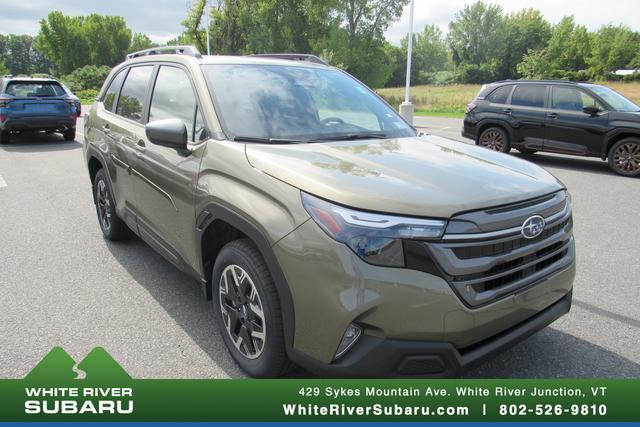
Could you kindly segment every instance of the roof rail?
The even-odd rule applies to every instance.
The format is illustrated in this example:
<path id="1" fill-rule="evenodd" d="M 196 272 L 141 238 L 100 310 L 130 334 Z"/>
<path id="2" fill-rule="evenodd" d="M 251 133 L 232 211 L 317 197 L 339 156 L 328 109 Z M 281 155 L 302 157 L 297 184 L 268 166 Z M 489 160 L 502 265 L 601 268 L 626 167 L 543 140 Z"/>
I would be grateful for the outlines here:
<path id="1" fill-rule="evenodd" d="M 128 54 L 126 59 L 131 59 L 143 56 L 165 54 L 178 54 L 201 58 L 201 54 L 196 47 L 188 45 L 179 45 L 177 46 L 162 46 L 151 48 Z"/>
<path id="2" fill-rule="evenodd" d="M 310 54 L 284 53 L 272 53 L 268 54 L 258 54 L 248 55 L 251 57 L 256 57 L 278 59 L 309 62 L 317 64 L 322 65 L 328 66 L 329 64 L 318 56 Z"/>

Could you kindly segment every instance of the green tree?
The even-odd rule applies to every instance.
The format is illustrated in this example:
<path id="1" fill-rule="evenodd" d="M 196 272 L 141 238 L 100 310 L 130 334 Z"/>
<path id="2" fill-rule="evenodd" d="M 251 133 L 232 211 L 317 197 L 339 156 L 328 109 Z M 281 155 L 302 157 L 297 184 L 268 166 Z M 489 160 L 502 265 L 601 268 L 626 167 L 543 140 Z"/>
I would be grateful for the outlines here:
<path id="1" fill-rule="evenodd" d="M 551 36 L 551 25 L 546 20 L 540 11 L 530 8 L 513 13 L 507 14 L 504 19 L 505 33 L 505 42 L 504 57 L 499 72 L 499 78 L 518 78 L 520 76 L 517 70 L 517 66 L 523 59 L 528 52 L 532 50 L 540 50 L 545 48 Z"/>
<path id="2" fill-rule="evenodd" d="M 591 55 L 587 61 L 591 75 L 597 78 L 605 78 L 609 77 L 611 73 L 618 69 L 628 68 L 632 66 L 635 58 L 640 54 L 640 34 L 624 26 L 605 25 L 598 30 L 593 38 Z"/>
<path id="3" fill-rule="evenodd" d="M 10 71 L 8 67 L 3 63 L 5 62 L 0 61 L 0 76 L 6 75 L 10 73 Z"/>
<path id="4" fill-rule="evenodd" d="M 49 14 L 47 18 L 40 21 L 40 31 L 37 37 L 35 46 L 53 66 L 56 72 L 63 74 L 69 74 L 74 70 L 85 65 L 103 65 L 112 66 L 122 61 L 129 49 L 132 35 L 123 18 L 116 16 L 103 16 L 95 14 L 87 16 L 65 16 L 62 12 L 54 11 Z"/>
<path id="5" fill-rule="evenodd" d="M 132 38 L 131 44 L 129 48 L 129 52 L 135 52 L 147 49 L 158 46 L 158 45 L 153 42 L 146 34 L 140 33 L 135 33 Z"/>
<path id="6" fill-rule="evenodd" d="M 518 67 L 518 72 L 527 78 L 546 78 L 581 79 L 586 78 L 587 59 L 590 55 L 592 36 L 584 26 L 575 24 L 573 17 L 569 16 L 562 19 L 553 29 L 547 47 L 543 50 L 534 50 L 529 52 Z"/>
<path id="7" fill-rule="evenodd" d="M 500 67 L 506 53 L 505 44 L 506 34 L 501 6 L 478 1 L 470 5 L 466 5 L 460 12 L 455 14 L 454 19 L 449 25 L 448 41 L 452 54 L 453 63 L 457 68 L 460 81 L 471 83 L 482 83 L 494 79 L 499 75 Z"/>
<path id="8" fill-rule="evenodd" d="M 414 34 L 413 41 L 412 66 L 411 81 L 412 85 L 429 83 L 433 73 L 445 70 L 449 64 L 449 56 L 445 40 L 439 27 L 432 25 L 426 25 L 422 32 Z M 387 83 L 387 86 L 400 86 L 405 84 L 408 42 L 408 37 L 403 37 L 400 48 L 393 51 L 394 58 L 397 65 L 394 70 L 390 79 Z"/>
<path id="9" fill-rule="evenodd" d="M 107 77 L 111 70 L 111 68 L 107 66 L 100 66 L 88 65 L 77 69 L 68 75 L 63 76 L 61 79 L 74 93 L 82 90 L 95 89 L 100 89 L 104 81 Z"/>

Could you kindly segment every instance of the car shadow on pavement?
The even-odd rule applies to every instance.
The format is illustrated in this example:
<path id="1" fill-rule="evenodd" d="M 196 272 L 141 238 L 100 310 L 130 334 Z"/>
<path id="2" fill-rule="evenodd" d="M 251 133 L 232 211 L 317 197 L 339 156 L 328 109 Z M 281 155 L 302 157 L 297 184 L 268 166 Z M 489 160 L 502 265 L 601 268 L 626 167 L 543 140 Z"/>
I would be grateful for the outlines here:
<path id="1" fill-rule="evenodd" d="M 179 270 L 157 253 L 140 238 L 135 237 L 123 242 L 112 242 L 106 241 L 107 247 L 116 260 L 122 265 L 136 282 L 146 289 L 149 293 L 190 337 L 211 359 L 215 364 L 230 377 L 245 377 L 228 353 L 223 340 L 214 321 L 211 301 L 206 300 L 197 281 Z"/>
<path id="2" fill-rule="evenodd" d="M 27 132 L 15 135 L 12 135 L 9 143 L 0 146 L 1 149 L 7 152 L 21 152 L 25 153 L 32 152 L 40 152 L 63 151 L 79 149 L 83 146 L 75 141 L 71 142 L 65 141 L 62 135 L 56 133 L 48 134 L 44 132 Z"/>
<path id="3" fill-rule="evenodd" d="M 539 153 L 531 154 L 524 154 L 512 152 L 511 155 L 531 162 L 543 167 L 549 167 L 568 170 L 577 171 L 607 175 L 616 176 L 618 175 L 609 169 L 608 162 L 595 158 L 573 157 L 567 156 L 543 154 Z"/>
<path id="4" fill-rule="evenodd" d="M 604 348 L 551 327 L 547 327 L 525 341 L 466 373 L 464 378 L 635 378 L 640 378 L 640 364 L 612 352 Z"/>

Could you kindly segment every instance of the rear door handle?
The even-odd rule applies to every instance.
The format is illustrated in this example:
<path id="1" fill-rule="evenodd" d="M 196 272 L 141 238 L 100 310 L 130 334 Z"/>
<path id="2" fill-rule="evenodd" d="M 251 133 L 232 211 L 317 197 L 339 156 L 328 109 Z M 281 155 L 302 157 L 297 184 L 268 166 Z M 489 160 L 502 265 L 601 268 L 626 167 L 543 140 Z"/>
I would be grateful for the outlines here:
<path id="1" fill-rule="evenodd" d="M 507 108 L 503 110 L 504 113 L 508 115 L 511 115 L 513 111 L 512 109 L 508 108 Z"/>
<path id="2" fill-rule="evenodd" d="M 106 124 L 102 126 L 102 128 L 103 132 L 107 135 L 109 135 L 111 132 L 110 128 L 108 124 Z"/>
<path id="3" fill-rule="evenodd" d="M 549 113 L 547 117 L 551 119 L 556 119 L 558 118 L 558 114 L 556 113 Z"/>

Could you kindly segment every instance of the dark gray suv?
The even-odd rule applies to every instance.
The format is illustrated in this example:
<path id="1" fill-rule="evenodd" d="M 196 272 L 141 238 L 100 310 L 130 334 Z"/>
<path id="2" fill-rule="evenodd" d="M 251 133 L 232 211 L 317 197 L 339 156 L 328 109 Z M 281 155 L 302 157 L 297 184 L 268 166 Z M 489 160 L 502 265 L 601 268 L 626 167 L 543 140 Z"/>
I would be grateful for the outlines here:
<path id="1" fill-rule="evenodd" d="M 463 128 L 463 136 L 475 140 L 476 144 L 496 151 L 509 152 L 513 147 L 526 155 L 542 151 L 607 159 L 612 170 L 621 175 L 630 176 L 640 176 L 640 107 L 610 88 L 595 84 L 564 81 L 502 81 L 483 86 L 476 98 L 468 105 Z"/>

